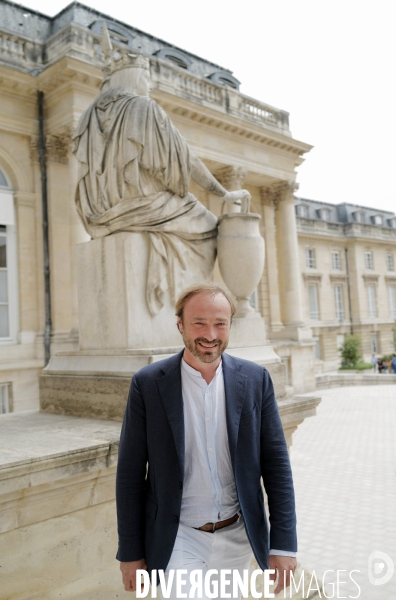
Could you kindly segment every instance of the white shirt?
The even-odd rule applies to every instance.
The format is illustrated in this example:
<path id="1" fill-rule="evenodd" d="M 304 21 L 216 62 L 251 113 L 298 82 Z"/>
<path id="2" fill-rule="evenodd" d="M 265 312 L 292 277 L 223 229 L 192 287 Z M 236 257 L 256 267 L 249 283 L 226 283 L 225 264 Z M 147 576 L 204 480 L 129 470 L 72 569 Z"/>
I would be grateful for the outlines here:
<path id="1" fill-rule="evenodd" d="M 181 376 L 184 411 L 185 443 L 185 461 L 183 490 L 180 523 L 190 527 L 199 527 L 209 522 L 221 521 L 233 516 L 240 510 L 230 455 L 226 422 L 226 412 L 223 370 L 221 361 L 212 380 L 208 385 L 199 372 L 190 366 L 182 358 L 181 365 Z M 292 552 L 271 549 L 270 554 L 289 556 L 297 556 Z"/>
<path id="2" fill-rule="evenodd" d="M 240 510 L 230 455 L 226 422 L 226 415 L 224 381 L 221 362 L 217 369 L 215 376 L 208 385 L 200 373 L 188 365 L 183 358 L 181 365 L 182 392 L 184 408 L 185 444 L 185 464 L 183 490 L 180 523 L 192 527 L 199 527 L 205 523 L 223 520 L 233 516 Z"/>

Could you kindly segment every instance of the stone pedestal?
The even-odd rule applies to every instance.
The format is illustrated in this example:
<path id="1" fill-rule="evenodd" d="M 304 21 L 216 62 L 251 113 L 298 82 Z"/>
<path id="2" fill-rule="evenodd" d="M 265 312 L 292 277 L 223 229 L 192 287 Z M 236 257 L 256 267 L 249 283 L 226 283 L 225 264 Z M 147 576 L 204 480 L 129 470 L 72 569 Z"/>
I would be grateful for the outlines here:
<path id="1" fill-rule="evenodd" d="M 135 349 L 150 349 L 176 346 L 180 345 L 180 335 L 177 329 L 173 302 L 168 291 L 164 298 L 165 303 L 158 315 L 152 316 L 149 311 L 146 299 L 146 287 L 149 258 L 149 239 L 144 234 L 124 232 L 77 245 L 78 295 L 80 350 Z M 196 282 L 192 273 L 189 282 L 186 274 L 186 285 Z"/>
<path id="2" fill-rule="evenodd" d="M 168 357 L 183 349 L 182 338 L 177 328 L 173 299 L 167 293 L 164 306 L 158 314 L 153 317 L 149 312 L 146 300 L 146 284 L 149 259 L 149 241 L 142 233 L 120 233 L 77 245 L 79 322 L 80 326 L 80 351 L 59 353 L 52 357 L 40 378 L 40 407 L 42 412 L 122 421 L 131 378 L 141 367 Z M 264 319 L 256 314 L 249 318 L 235 318 L 232 325 L 228 351 L 231 355 L 253 361 L 268 368 L 273 378 L 278 399 L 286 398 L 285 375 L 284 366 L 266 338 Z M 191 280 L 187 284 L 196 281 L 191 273 Z"/>

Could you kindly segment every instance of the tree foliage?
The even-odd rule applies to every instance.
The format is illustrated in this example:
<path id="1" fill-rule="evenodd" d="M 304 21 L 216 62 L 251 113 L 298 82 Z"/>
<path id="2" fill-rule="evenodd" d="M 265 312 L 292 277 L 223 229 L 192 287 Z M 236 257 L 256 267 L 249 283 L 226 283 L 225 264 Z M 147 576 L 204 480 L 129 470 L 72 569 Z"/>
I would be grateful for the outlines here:
<path id="1" fill-rule="evenodd" d="M 361 341 L 359 337 L 355 335 L 347 335 L 340 349 L 339 349 L 342 358 L 342 362 L 344 366 L 356 367 L 361 358 L 360 349 L 361 345 Z"/>

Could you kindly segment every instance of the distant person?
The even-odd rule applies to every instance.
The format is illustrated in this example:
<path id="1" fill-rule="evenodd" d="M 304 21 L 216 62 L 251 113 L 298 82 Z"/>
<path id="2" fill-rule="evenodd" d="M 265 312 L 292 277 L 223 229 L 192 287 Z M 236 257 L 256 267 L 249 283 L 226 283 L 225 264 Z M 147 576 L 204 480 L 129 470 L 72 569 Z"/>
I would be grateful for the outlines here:
<path id="1" fill-rule="evenodd" d="M 374 353 L 372 355 L 371 362 L 373 366 L 374 373 L 376 373 L 377 369 L 378 359 L 376 357 Z"/>
<path id="2" fill-rule="evenodd" d="M 396 374 L 396 354 L 393 354 L 392 362 L 391 363 L 393 374 Z"/>
<path id="3" fill-rule="evenodd" d="M 379 358 L 378 361 L 377 366 L 378 364 L 378 371 L 380 374 L 386 371 L 387 369 L 382 358 Z"/>

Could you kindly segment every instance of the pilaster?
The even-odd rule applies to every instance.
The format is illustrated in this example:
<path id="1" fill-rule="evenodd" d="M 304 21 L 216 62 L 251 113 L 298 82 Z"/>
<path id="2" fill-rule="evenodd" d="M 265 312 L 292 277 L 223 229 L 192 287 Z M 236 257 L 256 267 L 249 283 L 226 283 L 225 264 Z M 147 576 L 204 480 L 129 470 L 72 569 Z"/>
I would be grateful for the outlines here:
<path id="1" fill-rule="evenodd" d="M 283 327 L 281 320 L 281 311 L 279 293 L 278 270 L 278 261 L 276 239 L 275 208 L 275 204 L 276 192 L 274 188 L 266 187 L 260 187 L 260 198 L 264 219 L 264 235 L 266 247 L 266 270 L 268 285 L 268 291 L 270 310 L 270 326 L 272 331 L 280 331 Z"/>
<path id="2" fill-rule="evenodd" d="M 279 276 L 282 317 L 283 324 L 297 327 L 303 324 L 301 295 L 298 242 L 293 194 L 297 186 L 293 180 L 276 185 L 273 190 L 274 198 L 277 245 L 278 251 Z"/>

